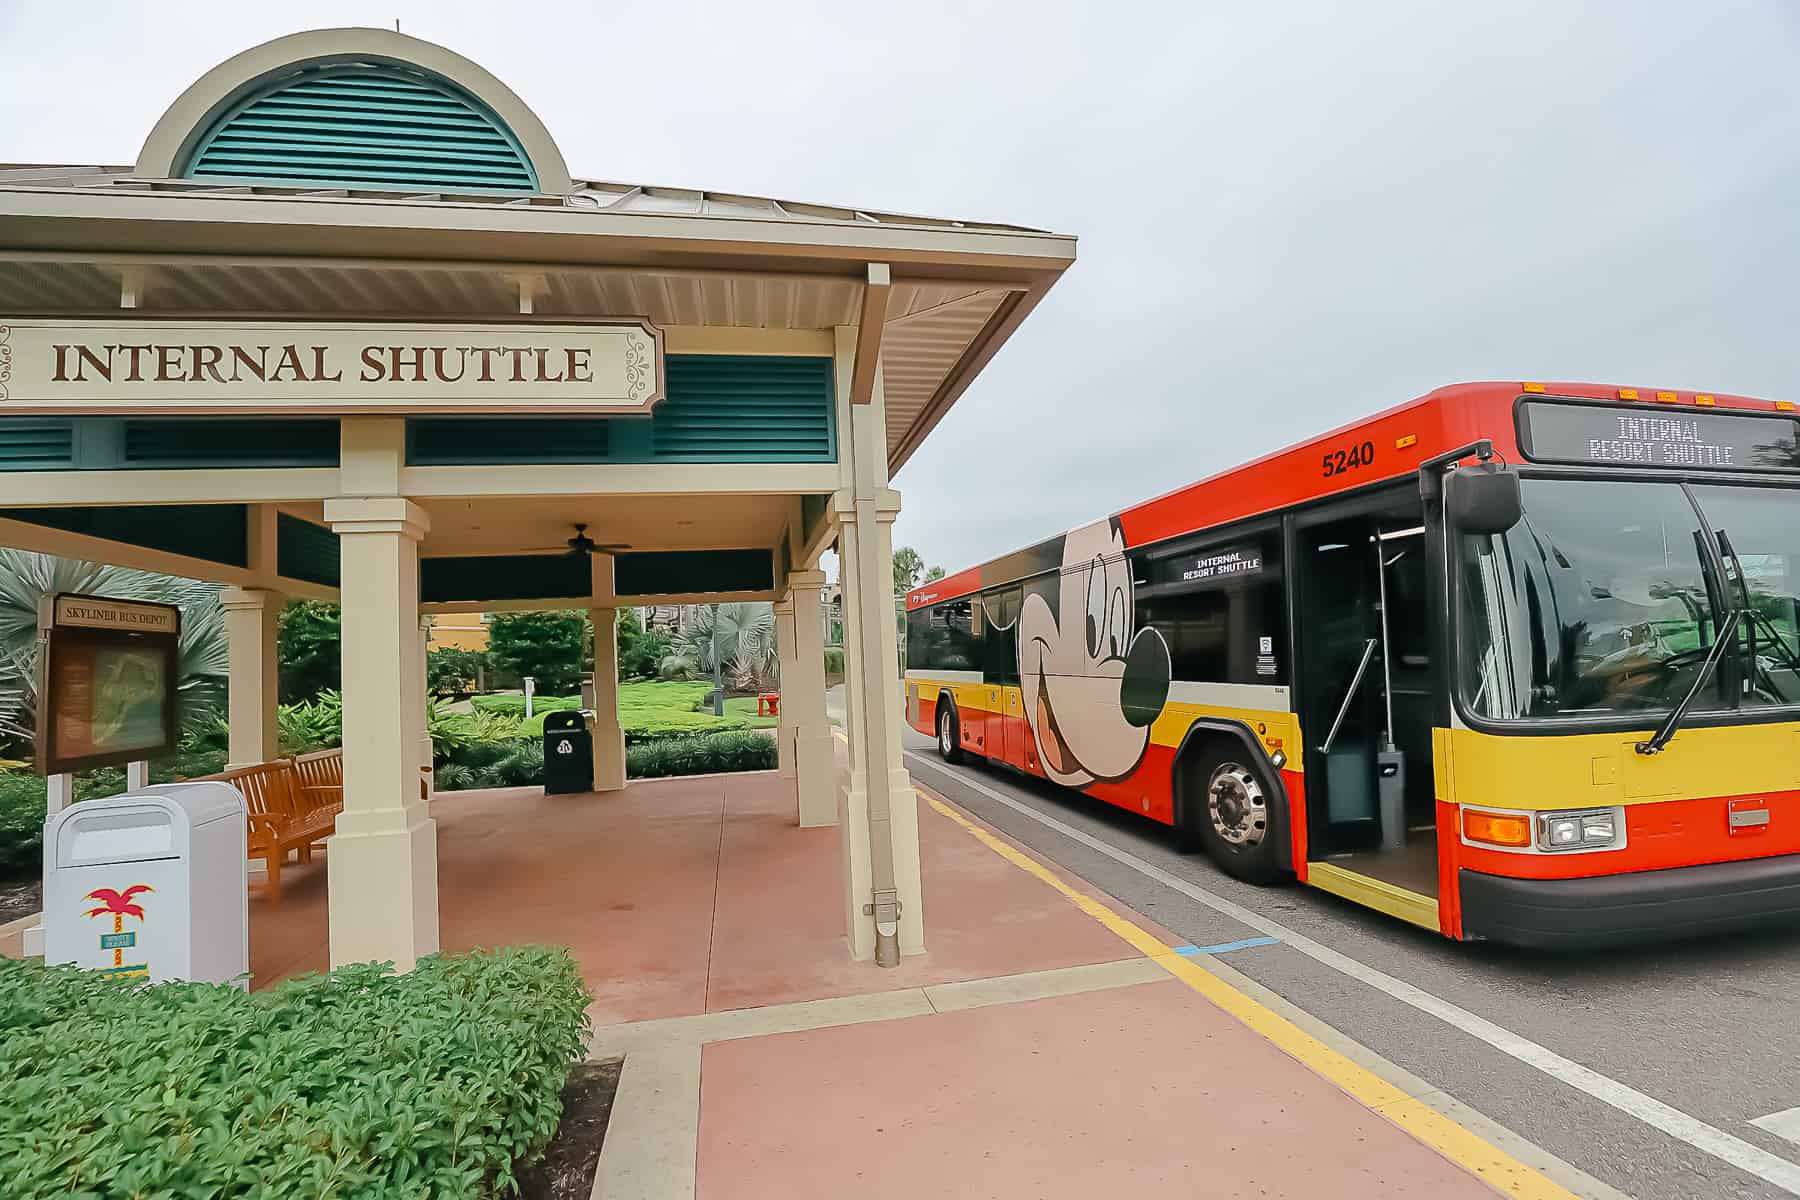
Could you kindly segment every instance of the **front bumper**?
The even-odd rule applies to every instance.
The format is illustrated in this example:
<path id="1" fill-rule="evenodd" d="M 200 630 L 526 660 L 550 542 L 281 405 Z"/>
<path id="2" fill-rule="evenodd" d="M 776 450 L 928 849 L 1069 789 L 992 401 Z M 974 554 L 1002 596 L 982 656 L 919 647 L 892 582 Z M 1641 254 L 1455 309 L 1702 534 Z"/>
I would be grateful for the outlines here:
<path id="1" fill-rule="evenodd" d="M 1586 878 L 1545 880 L 1502 877 L 1464 869 L 1459 874 L 1463 937 L 1491 940 L 1535 948 L 1568 949 L 1693 937 L 1769 924 L 1800 923 L 1800 853 L 1764 858 Z"/>

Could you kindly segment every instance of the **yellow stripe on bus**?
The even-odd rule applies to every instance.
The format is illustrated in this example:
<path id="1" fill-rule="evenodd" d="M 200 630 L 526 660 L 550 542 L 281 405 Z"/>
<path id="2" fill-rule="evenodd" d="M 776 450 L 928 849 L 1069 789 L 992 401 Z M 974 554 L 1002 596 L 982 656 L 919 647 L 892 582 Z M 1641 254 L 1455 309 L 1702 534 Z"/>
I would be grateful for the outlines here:
<path id="1" fill-rule="evenodd" d="M 1800 722 L 1681 729 L 1659 754 L 1641 755 L 1634 748 L 1652 732 L 1537 735 L 1494 735 L 1467 729 L 1434 729 L 1433 745 L 1437 795 L 1446 802 L 1495 808 L 1558 809 L 1635 804 L 1800 789 Z"/>

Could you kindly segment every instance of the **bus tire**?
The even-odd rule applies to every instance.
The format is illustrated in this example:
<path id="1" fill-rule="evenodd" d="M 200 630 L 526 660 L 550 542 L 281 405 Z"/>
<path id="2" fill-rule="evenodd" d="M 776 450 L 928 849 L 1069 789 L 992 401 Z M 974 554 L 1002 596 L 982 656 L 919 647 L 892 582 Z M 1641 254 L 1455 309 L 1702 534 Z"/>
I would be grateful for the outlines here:
<path id="1" fill-rule="evenodd" d="M 941 758 L 946 762 L 953 765 L 961 763 L 964 758 L 960 745 L 960 721 L 950 697 L 940 695 L 937 707 L 937 748 Z"/>
<path id="2" fill-rule="evenodd" d="M 1220 869 L 1237 879 L 1257 885 L 1273 884 L 1280 878 L 1274 809 L 1276 797 L 1266 775 L 1236 747 L 1218 744 L 1200 759 L 1201 769 L 1193 776 L 1200 786 L 1188 802 L 1191 829 Z"/>

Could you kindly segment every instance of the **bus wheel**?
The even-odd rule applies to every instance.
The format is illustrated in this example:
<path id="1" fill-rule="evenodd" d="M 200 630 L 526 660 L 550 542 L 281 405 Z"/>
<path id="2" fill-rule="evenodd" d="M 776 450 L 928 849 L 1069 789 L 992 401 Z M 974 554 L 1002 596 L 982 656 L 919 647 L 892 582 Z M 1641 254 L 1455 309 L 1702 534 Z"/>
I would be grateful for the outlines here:
<path id="1" fill-rule="evenodd" d="M 1279 876 L 1271 808 L 1272 798 L 1258 774 L 1236 758 L 1228 756 L 1216 760 L 1205 776 L 1205 787 L 1197 815 L 1200 836 L 1210 856 L 1226 873 L 1244 881 L 1259 884 L 1271 883 Z"/>
<path id="2" fill-rule="evenodd" d="M 959 723 L 954 708 L 941 699 L 938 706 L 937 725 L 937 739 L 939 755 L 947 762 L 953 764 L 960 763 L 963 758 L 959 738 Z"/>

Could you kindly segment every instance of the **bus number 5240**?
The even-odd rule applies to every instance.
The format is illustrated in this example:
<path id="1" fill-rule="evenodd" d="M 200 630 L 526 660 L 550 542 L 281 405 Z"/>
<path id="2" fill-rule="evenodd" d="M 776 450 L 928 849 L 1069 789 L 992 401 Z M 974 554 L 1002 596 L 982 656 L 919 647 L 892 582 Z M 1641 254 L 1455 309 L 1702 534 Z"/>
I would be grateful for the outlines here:
<path id="1" fill-rule="evenodd" d="M 1322 471 L 1323 476 L 1328 477 L 1371 465 L 1373 460 L 1374 450 L 1372 441 L 1364 441 L 1349 448 L 1326 452 L 1323 456 Z"/>

